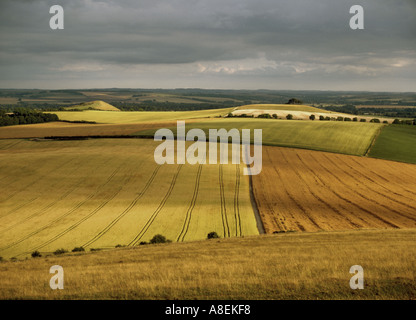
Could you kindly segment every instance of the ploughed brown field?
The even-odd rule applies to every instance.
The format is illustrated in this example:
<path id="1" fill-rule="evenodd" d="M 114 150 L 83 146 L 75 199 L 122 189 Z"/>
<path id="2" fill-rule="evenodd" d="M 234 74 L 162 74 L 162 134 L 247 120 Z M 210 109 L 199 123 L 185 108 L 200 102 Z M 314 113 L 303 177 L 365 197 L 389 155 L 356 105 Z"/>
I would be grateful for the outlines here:
<path id="1" fill-rule="evenodd" d="M 383 160 L 298 149 L 263 146 L 263 168 L 261 174 L 253 177 L 253 192 L 266 233 L 294 230 L 299 231 L 342 230 L 355 229 L 416 228 L 416 165 Z"/>

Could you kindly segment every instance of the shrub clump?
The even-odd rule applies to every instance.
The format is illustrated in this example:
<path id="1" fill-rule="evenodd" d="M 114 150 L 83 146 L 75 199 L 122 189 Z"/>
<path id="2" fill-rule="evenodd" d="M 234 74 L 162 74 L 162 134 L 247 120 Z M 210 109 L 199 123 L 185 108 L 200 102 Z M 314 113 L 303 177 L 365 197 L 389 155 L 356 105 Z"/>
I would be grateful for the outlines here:
<path id="1" fill-rule="evenodd" d="M 209 234 L 208 232 L 207 239 L 211 239 L 220 238 L 218 234 L 215 232 L 210 232 Z"/>
<path id="2" fill-rule="evenodd" d="M 39 251 L 35 250 L 37 251 L 32 252 L 31 255 L 33 258 L 41 257 L 42 256 Z"/>
<path id="3" fill-rule="evenodd" d="M 160 234 L 155 235 L 150 241 L 150 244 L 167 243 L 172 241 L 167 239 L 166 238 L 166 237 Z"/>
<path id="4" fill-rule="evenodd" d="M 82 247 L 76 247 L 71 251 L 74 252 L 83 252 L 86 250 Z"/>

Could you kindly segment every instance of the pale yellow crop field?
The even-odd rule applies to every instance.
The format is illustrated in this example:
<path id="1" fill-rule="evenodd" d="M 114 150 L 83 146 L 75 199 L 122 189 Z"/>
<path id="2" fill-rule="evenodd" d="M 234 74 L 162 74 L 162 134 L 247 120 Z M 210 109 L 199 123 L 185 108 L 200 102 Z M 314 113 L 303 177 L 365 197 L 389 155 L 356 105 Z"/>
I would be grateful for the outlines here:
<path id="1" fill-rule="evenodd" d="M 182 120 L 199 118 L 218 117 L 225 115 L 232 111 L 232 108 L 227 108 L 225 109 L 199 110 L 197 111 L 173 111 L 151 112 L 125 111 L 121 112 L 105 111 L 92 110 L 80 111 L 70 111 L 50 112 L 58 115 L 60 120 L 77 121 L 94 121 L 98 123 L 125 124 L 126 123 L 157 122 L 176 120 Z"/>

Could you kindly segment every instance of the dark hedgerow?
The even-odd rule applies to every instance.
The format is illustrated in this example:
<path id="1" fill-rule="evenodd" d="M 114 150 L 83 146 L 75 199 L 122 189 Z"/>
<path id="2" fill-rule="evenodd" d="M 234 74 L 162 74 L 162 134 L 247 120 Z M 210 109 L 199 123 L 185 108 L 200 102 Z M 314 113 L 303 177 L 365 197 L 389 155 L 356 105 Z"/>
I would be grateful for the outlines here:
<path id="1" fill-rule="evenodd" d="M 57 249 L 54 253 L 56 255 L 58 255 L 63 254 L 68 252 L 68 251 L 62 248 L 61 249 Z"/>
<path id="2" fill-rule="evenodd" d="M 76 247 L 71 251 L 74 252 L 83 252 L 86 250 L 82 247 Z"/>

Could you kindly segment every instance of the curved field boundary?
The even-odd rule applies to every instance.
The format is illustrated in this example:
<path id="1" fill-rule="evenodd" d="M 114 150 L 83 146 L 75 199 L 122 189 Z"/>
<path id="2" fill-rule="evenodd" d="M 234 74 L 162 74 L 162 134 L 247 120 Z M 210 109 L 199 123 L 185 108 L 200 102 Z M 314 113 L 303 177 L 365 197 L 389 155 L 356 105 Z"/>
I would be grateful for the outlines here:
<path id="1" fill-rule="evenodd" d="M 200 180 L 202 170 L 202 166 L 201 163 L 198 167 L 198 168 L 195 185 L 194 188 L 193 196 L 187 211 L 186 214 L 185 220 L 181 231 L 177 239 L 178 243 L 180 241 L 184 241 L 186 235 L 189 229 L 189 227 L 191 219 L 191 215 L 196 203 L 198 195 L 199 190 Z"/>
<path id="2" fill-rule="evenodd" d="M 226 204 L 225 196 L 224 191 L 223 170 L 223 166 L 221 163 L 219 166 L 219 183 L 220 189 L 221 209 L 221 214 L 223 226 L 223 229 L 224 237 L 228 236 L 229 238 L 230 236 L 230 230 L 227 217 Z"/>
<path id="3" fill-rule="evenodd" d="M 36 250 L 38 250 L 55 241 L 74 229 L 79 225 L 87 220 L 93 216 L 98 212 L 104 207 L 119 194 L 123 187 L 119 187 L 117 191 L 112 194 L 112 196 L 108 198 L 89 214 L 78 221 L 72 225 L 68 228 L 61 232 L 57 235 L 50 239 L 37 246 L 26 252 L 22 253 L 16 256 L 21 256 L 27 254 L 28 254 Z"/>
<path id="4" fill-rule="evenodd" d="M 160 168 L 159 164 L 155 169 L 145 185 L 139 194 L 129 205 L 125 210 L 112 221 L 101 231 L 95 236 L 84 244 L 82 247 L 86 248 L 99 239 L 111 229 L 114 225 L 134 208 L 139 200 L 141 199 L 148 189 L 152 183 L 158 172 Z"/>
<path id="5" fill-rule="evenodd" d="M 153 213 L 149 219 L 140 231 L 128 245 L 129 246 L 136 246 L 152 224 L 155 219 L 164 206 L 166 202 L 170 196 L 176 183 L 177 178 L 184 164 L 180 164 L 175 174 L 172 179 L 170 186 L 167 192 L 157 208 Z"/>
<path id="6" fill-rule="evenodd" d="M 242 235 L 241 220 L 240 212 L 239 207 L 239 199 L 240 179 L 240 165 L 236 163 L 236 180 L 235 184 L 234 201 L 234 213 L 236 226 L 235 227 L 235 232 L 236 236 Z"/>
<path id="7" fill-rule="evenodd" d="M 121 166 L 117 168 L 113 171 L 113 172 L 108 178 L 106 182 L 104 183 L 99 187 L 85 199 L 76 205 L 74 207 L 51 222 L 34 231 L 23 237 L 17 240 L 12 243 L 0 248 L 0 251 L 3 251 L 20 243 L 39 233 L 44 230 L 53 225 L 57 223 L 77 210 L 83 205 L 93 198 L 93 197 L 97 195 L 100 190 L 106 185 L 109 183 L 119 170 L 120 170 Z"/>

